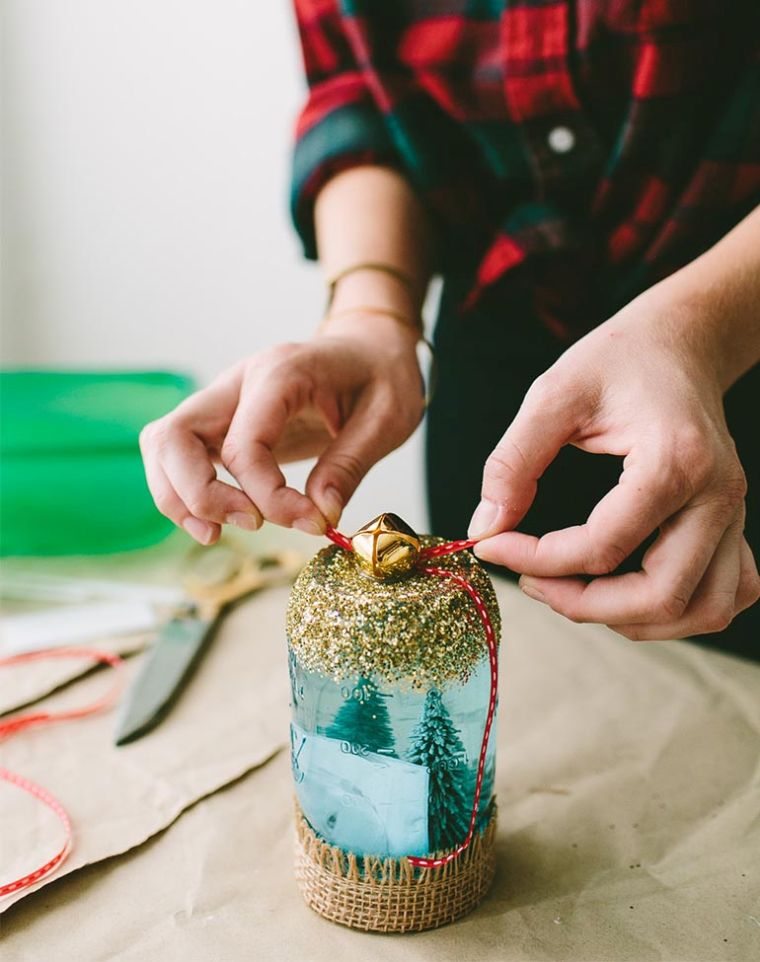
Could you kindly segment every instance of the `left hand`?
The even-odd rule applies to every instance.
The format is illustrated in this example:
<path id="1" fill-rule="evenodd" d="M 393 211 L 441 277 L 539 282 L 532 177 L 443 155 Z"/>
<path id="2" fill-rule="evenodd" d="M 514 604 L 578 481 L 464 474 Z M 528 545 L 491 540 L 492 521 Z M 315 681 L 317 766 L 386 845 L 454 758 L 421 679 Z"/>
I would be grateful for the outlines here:
<path id="1" fill-rule="evenodd" d="M 760 580 L 753 555 L 744 536 L 746 480 L 724 418 L 718 341 L 704 332 L 720 329 L 720 319 L 699 316 L 706 306 L 672 301 L 665 286 L 651 289 L 566 351 L 555 364 L 533 383 L 518 414 L 485 464 L 481 503 L 470 526 L 471 537 L 486 537 L 475 549 L 476 556 L 520 572 L 523 591 L 574 621 L 603 623 L 630 639 L 666 639 L 719 631 L 760 597 Z M 623 456 L 624 469 L 618 484 L 596 505 L 585 523 L 536 538 L 513 530 L 531 506 L 540 477 L 565 443 L 586 451 Z M 645 554 L 641 572 L 612 574 L 625 558 L 658 528 L 659 536 Z"/>

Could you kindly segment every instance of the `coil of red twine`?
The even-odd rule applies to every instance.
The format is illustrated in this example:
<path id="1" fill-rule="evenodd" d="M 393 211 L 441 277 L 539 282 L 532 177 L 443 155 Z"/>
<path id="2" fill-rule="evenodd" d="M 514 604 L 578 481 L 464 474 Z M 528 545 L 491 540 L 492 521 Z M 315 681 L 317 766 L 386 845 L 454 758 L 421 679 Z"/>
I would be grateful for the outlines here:
<path id="1" fill-rule="evenodd" d="M 34 884 L 51 873 L 65 861 L 72 849 L 73 843 L 73 831 L 70 818 L 60 801 L 45 788 L 27 778 L 0 766 L 0 779 L 19 788 L 39 800 L 55 813 L 64 829 L 64 842 L 54 855 L 43 864 L 21 877 L 0 885 L 0 898 L 10 895 Z M 28 728 L 88 716 L 109 707 L 116 699 L 121 687 L 121 679 L 117 678 L 113 686 L 102 696 L 88 705 L 57 712 L 36 711 L 0 719 L 0 742 Z M 106 664 L 115 669 L 121 669 L 124 661 L 116 654 L 92 649 L 67 647 L 55 649 L 47 649 L 0 658 L 0 667 L 58 658 L 69 659 L 91 659 L 98 663 Z"/>

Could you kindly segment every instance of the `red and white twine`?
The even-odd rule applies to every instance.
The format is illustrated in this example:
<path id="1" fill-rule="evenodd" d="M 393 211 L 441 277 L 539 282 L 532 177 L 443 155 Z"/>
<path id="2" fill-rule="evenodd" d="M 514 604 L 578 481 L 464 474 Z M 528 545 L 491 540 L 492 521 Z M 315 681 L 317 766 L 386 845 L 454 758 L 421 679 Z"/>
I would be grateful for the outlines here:
<path id="1" fill-rule="evenodd" d="M 70 817 L 61 803 L 43 787 L 19 774 L 0 766 L 0 779 L 19 788 L 36 798 L 53 811 L 58 818 L 64 830 L 64 842 L 58 851 L 45 863 L 26 875 L 4 884 L 0 884 L 0 898 L 10 895 L 34 884 L 52 872 L 65 861 L 73 846 L 73 831 Z M 109 707 L 116 699 L 121 687 L 121 678 L 102 696 L 88 705 L 58 712 L 38 711 L 0 719 L 0 741 L 28 728 L 43 724 L 84 717 Z M 120 669 L 124 662 L 117 654 L 85 648 L 69 648 L 48 649 L 0 658 L 0 667 L 53 658 L 85 658 Z"/>
<path id="2" fill-rule="evenodd" d="M 424 548 L 420 552 L 420 570 L 427 574 L 443 578 L 453 582 L 467 592 L 475 606 L 484 629 L 487 643 L 490 671 L 490 685 L 489 702 L 479 756 L 476 783 L 467 835 L 463 841 L 444 856 L 435 858 L 408 856 L 409 861 L 416 867 L 432 869 L 440 867 L 457 859 L 470 845 L 474 836 L 480 800 L 489 739 L 495 715 L 498 686 L 498 652 L 496 635 L 485 602 L 476 588 L 464 577 L 448 569 L 425 565 L 426 560 L 455 553 L 473 547 L 476 542 L 472 540 L 458 540 Z M 329 526 L 326 533 L 329 539 L 345 550 L 353 550 L 350 539 Z"/>

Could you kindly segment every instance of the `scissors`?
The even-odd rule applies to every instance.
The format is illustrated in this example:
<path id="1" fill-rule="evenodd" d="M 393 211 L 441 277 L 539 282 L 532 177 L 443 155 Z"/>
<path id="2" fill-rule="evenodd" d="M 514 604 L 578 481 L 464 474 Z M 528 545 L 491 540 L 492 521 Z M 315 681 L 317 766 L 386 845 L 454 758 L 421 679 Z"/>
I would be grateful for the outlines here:
<path id="1" fill-rule="evenodd" d="M 238 601 L 263 588 L 291 582 L 303 566 L 303 557 L 296 552 L 282 551 L 255 557 L 226 538 L 216 546 L 191 557 L 192 569 L 185 579 L 185 600 L 162 629 L 120 706 L 115 733 L 115 745 L 123 745 L 142 737 L 160 723 L 175 703 L 205 653 L 223 618 Z"/>

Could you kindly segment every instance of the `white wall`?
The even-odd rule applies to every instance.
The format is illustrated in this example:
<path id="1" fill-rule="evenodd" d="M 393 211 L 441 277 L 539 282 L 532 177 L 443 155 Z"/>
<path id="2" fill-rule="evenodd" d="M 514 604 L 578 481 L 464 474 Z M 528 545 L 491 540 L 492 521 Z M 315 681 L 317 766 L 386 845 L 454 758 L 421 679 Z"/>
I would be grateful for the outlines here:
<path id="1" fill-rule="evenodd" d="M 306 337 L 318 318 L 324 295 L 317 269 L 304 263 L 286 212 L 291 128 L 303 93 L 299 52 L 289 0 L 3 0 L 3 179 L 2 348 L 4 365 L 166 367 L 194 371 L 203 381 L 239 357 L 273 341 Z M 383 510 L 395 510 L 424 531 L 420 434 L 371 473 L 344 518 L 349 529 Z"/>

